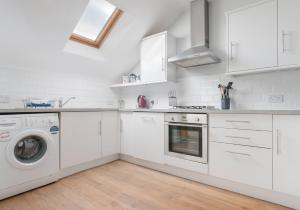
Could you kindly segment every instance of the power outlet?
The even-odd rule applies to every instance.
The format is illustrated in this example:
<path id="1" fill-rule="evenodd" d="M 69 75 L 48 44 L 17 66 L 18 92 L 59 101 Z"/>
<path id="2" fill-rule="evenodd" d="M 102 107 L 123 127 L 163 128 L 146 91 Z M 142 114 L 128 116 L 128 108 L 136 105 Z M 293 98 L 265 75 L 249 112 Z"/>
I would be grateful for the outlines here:
<path id="1" fill-rule="evenodd" d="M 278 103 L 276 104 L 280 103 L 284 103 L 284 95 L 270 95 L 269 98 L 269 102 L 272 103 Z"/>
<path id="2" fill-rule="evenodd" d="M 0 103 L 9 103 L 10 101 L 10 97 L 6 95 L 0 95 Z"/>

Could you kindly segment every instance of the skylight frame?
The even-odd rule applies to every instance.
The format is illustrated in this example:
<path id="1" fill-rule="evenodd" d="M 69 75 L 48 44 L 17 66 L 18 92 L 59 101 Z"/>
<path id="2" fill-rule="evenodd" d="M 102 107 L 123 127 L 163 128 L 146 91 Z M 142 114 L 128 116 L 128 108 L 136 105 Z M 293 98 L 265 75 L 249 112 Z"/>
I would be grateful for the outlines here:
<path id="1" fill-rule="evenodd" d="M 76 42 L 92 47 L 96 48 L 100 48 L 105 40 L 108 36 L 117 22 L 120 18 L 123 13 L 123 12 L 121 9 L 117 8 L 116 9 L 109 19 L 106 23 L 105 25 L 98 35 L 96 39 L 97 40 L 93 40 L 75 33 L 73 32 L 69 39 Z"/>

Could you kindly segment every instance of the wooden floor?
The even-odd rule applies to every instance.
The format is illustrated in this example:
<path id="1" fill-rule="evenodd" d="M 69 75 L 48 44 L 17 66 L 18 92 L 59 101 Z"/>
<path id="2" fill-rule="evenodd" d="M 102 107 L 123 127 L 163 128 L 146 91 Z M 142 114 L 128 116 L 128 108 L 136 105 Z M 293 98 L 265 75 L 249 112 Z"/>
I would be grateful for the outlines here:
<path id="1" fill-rule="evenodd" d="M 61 180 L 59 182 L 10 198 L 0 202 L 0 210 L 96 210 L 127 209 L 150 210 L 150 209 L 171 210 L 251 210 L 282 210 L 287 208 L 226 191 L 183 179 L 148 169 L 121 161 L 117 161 L 112 163 L 83 172 Z"/>

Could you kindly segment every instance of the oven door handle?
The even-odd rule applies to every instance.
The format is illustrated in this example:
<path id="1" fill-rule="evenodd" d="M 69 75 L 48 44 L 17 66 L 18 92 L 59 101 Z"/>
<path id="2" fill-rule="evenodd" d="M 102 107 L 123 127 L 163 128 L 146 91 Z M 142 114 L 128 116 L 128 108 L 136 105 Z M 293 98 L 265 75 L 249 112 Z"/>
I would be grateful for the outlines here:
<path id="1" fill-rule="evenodd" d="M 165 125 L 172 126 L 177 126 L 192 127 L 203 128 L 207 128 L 207 125 L 192 124 L 188 124 L 178 123 L 165 123 Z"/>

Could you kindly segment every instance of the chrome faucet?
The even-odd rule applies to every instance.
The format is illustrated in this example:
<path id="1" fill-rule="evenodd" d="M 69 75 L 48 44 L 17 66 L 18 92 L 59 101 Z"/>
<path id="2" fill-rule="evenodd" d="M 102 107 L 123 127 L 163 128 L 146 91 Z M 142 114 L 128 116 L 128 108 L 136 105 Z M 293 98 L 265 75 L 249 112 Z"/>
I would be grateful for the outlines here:
<path id="1" fill-rule="evenodd" d="M 63 98 L 62 97 L 58 99 L 60 100 L 58 101 L 59 103 L 59 108 L 61 108 L 70 101 L 74 99 L 76 99 L 76 97 L 72 97 L 68 98 L 65 102 L 63 102 Z"/>

